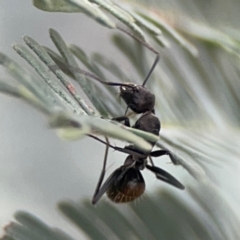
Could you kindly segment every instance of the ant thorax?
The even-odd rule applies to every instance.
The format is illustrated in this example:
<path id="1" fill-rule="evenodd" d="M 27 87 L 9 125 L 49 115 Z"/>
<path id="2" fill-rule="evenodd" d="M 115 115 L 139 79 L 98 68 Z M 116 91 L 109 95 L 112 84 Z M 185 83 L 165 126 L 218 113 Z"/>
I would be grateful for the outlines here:
<path id="1" fill-rule="evenodd" d="M 159 118 L 155 116 L 152 112 L 146 112 L 137 120 L 133 127 L 134 128 L 151 133 L 156 135 L 159 136 L 160 128 L 161 128 L 161 124 Z"/>
<path id="2" fill-rule="evenodd" d="M 155 95 L 153 94 L 147 89 L 143 86 L 130 83 L 126 83 L 130 86 L 120 86 L 120 95 L 127 105 L 131 110 L 137 113 L 143 113 L 149 111 L 150 111 L 154 108 L 155 104 Z"/>

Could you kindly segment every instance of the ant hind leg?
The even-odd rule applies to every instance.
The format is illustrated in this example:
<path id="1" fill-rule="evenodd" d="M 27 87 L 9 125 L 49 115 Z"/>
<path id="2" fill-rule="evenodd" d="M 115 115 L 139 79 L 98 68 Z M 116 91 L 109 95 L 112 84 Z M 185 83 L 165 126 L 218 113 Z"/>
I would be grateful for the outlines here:
<path id="1" fill-rule="evenodd" d="M 96 199 L 97 196 L 101 187 L 105 174 L 106 170 L 107 159 L 108 155 L 109 146 L 107 145 L 106 146 L 104 158 L 103 165 L 100 176 L 99 175 L 99 179 L 94 193 L 92 200 L 92 204 L 95 204 L 97 202 Z M 109 144 L 108 138 L 106 136 L 106 140 L 107 144 Z"/>

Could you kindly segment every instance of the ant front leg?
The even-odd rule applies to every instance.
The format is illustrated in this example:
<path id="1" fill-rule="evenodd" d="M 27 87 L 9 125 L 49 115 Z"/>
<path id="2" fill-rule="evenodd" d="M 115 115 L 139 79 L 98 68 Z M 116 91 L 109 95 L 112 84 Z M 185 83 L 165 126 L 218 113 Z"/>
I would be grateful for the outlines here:
<path id="1" fill-rule="evenodd" d="M 130 127 L 130 121 L 128 117 L 126 116 L 119 116 L 121 117 L 112 118 L 112 120 L 119 122 L 120 122 L 124 121 L 124 125 L 128 127 Z"/>
<path id="2" fill-rule="evenodd" d="M 174 165 L 178 165 L 179 163 L 178 161 L 169 150 L 156 150 L 158 151 L 154 151 L 150 153 L 150 156 L 155 157 L 159 157 L 164 155 L 168 155 L 169 156 L 171 160 Z"/>

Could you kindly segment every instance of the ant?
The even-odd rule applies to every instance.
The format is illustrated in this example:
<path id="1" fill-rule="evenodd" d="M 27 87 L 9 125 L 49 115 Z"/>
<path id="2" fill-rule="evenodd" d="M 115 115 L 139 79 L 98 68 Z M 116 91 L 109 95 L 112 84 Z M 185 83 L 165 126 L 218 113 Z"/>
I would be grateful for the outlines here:
<path id="1" fill-rule="evenodd" d="M 121 203 L 130 202 L 141 196 L 145 190 L 145 183 L 140 170 L 147 169 L 154 173 L 157 179 L 164 181 L 179 189 L 184 189 L 185 187 L 176 179 L 171 175 L 162 169 L 155 166 L 151 158 L 152 157 L 159 157 L 164 155 L 168 155 L 175 166 L 179 163 L 177 161 L 173 156 L 169 150 L 161 150 L 146 152 L 140 151 L 135 145 L 126 146 L 123 148 L 116 147 L 111 145 L 106 136 L 106 142 L 105 142 L 93 135 L 89 134 L 89 136 L 105 144 L 106 148 L 105 155 L 101 172 L 92 200 L 92 204 L 96 204 L 105 192 L 112 201 L 116 203 Z M 139 42 L 151 51 L 157 55 L 142 85 L 138 85 L 131 83 L 125 83 L 107 82 L 103 80 L 91 73 L 81 69 L 73 69 L 104 84 L 112 86 L 120 86 L 120 96 L 125 102 L 127 106 L 124 116 L 113 118 L 112 120 L 123 122 L 126 126 L 130 127 L 130 123 L 129 119 L 126 115 L 129 107 L 134 112 L 142 115 L 135 123 L 132 127 L 144 131 L 154 134 L 159 136 L 161 125 L 159 118 L 155 116 L 155 112 L 154 108 L 155 104 L 155 95 L 145 88 L 145 85 L 151 75 L 159 60 L 159 53 L 145 42 L 139 39 L 127 31 L 118 27 L 119 29 Z M 109 147 L 121 152 L 124 152 L 129 154 L 125 160 L 124 164 L 113 172 L 108 178 L 102 186 L 102 183 L 105 175 L 108 151 Z M 53 66 L 50 69 L 55 72 L 57 66 Z M 153 148 L 156 142 L 149 142 Z M 148 156 L 152 165 L 148 165 Z M 68 66 L 66 67 L 71 69 L 73 68 Z"/>

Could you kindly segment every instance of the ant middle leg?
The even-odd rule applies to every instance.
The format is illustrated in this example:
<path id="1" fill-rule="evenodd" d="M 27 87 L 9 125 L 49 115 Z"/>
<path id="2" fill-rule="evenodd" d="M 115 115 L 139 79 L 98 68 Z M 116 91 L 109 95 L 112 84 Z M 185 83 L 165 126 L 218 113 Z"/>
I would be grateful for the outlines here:
<path id="1" fill-rule="evenodd" d="M 150 156 L 154 157 L 158 157 L 162 156 L 167 155 L 169 156 L 171 160 L 174 165 L 178 165 L 179 163 L 178 161 L 169 150 L 155 150 L 157 151 L 152 151 L 150 154 Z"/>

